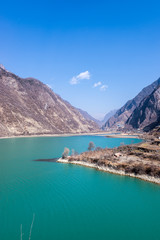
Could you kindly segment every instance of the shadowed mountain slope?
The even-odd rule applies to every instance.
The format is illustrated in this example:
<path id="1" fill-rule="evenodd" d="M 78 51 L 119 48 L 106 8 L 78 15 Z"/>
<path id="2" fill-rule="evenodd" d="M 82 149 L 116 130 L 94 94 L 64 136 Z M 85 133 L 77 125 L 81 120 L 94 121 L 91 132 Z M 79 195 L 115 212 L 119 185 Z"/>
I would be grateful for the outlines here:
<path id="1" fill-rule="evenodd" d="M 113 117 L 112 117 L 105 123 L 104 128 L 109 129 L 107 128 L 111 128 L 124 127 L 126 122 L 133 112 L 139 105 L 142 100 L 146 97 L 150 95 L 157 87 L 160 83 L 160 78 L 148 86 L 143 89 L 136 97 L 131 100 L 128 101 L 123 107 L 119 109 Z"/>
<path id="2" fill-rule="evenodd" d="M 145 131 L 149 131 L 153 129 L 159 125 L 160 123 L 160 86 L 158 86 L 149 96 L 142 100 L 138 107 L 136 108 L 128 119 L 126 123 L 127 125 L 137 129 L 138 128 L 142 129 Z"/>

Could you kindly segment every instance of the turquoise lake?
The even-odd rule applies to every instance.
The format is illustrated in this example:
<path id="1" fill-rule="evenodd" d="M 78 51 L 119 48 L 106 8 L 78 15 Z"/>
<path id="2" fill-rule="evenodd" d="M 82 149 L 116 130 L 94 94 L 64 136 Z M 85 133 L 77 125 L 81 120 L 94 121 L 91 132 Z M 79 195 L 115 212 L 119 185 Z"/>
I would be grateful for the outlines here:
<path id="1" fill-rule="evenodd" d="M 160 240 L 160 186 L 155 184 L 128 177 L 115 175 L 80 166 L 51 162 L 46 162 L 32 161 L 36 159 L 53 158 L 60 157 L 65 147 L 81 152 L 86 150 L 90 141 L 94 142 L 96 146 L 105 147 L 112 147 L 119 146 L 122 141 L 125 144 L 136 143 L 140 141 L 139 139 L 129 139 L 107 138 L 100 136 L 76 136 L 72 137 L 45 137 L 2 139 L 0 141 L 0 240 L 80 240 L 152 240 Z M 32 223 L 31 237 L 29 238 L 31 225 Z M 21 237 L 21 226 L 23 235 Z M 33 214 L 35 217 L 33 223 Z"/>

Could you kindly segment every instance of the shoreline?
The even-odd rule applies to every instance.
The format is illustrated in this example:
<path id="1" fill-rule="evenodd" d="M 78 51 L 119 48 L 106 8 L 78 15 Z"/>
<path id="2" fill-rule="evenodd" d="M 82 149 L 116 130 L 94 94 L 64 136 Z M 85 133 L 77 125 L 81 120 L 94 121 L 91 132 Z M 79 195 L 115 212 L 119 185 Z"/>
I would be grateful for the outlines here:
<path id="1" fill-rule="evenodd" d="M 45 134 L 29 135 L 22 135 L 12 136 L 8 136 L 0 137 L 0 139 L 4 139 L 17 138 L 22 138 L 37 137 L 63 137 L 74 136 L 78 136 L 93 135 L 99 135 L 103 133 L 100 132 L 98 133 L 70 133 L 54 134 Z M 104 134 L 106 134 L 105 132 Z"/>
<path id="2" fill-rule="evenodd" d="M 104 135 L 105 137 L 110 138 L 134 138 L 135 139 L 140 138 L 140 135 L 136 134 L 138 135 L 134 135 L 130 134 L 132 135 L 123 134 L 119 134 L 107 135 L 108 134 Z M 141 136 L 141 138 L 142 138 L 142 137 Z"/>
<path id="3" fill-rule="evenodd" d="M 116 135 L 115 132 L 90 132 L 88 133 L 69 133 L 53 134 L 44 134 L 28 135 L 24 135 L 8 136 L 4 136 L 0 137 L 0 139 L 4 139 L 21 138 L 27 138 L 32 137 L 30 138 L 37 137 L 61 137 L 78 136 L 88 136 L 86 135 L 94 136 L 92 135 L 103 136 L 109 138 L 134 138 L 139 139 L 139 138 L 143 139 L 143 135 L 139 134 L 134 135 L 130 134 L 126 135 L 128 134 L 121 133 Z"/>
<path id="4" fill-rule="evenodd" d="M 130 177 L 135 178 L 149 182 L 157 184 L 160 184 L 160 178 L 153 177 L 145 175 L 136 174 L 138 175 L 136 175 L 132 173 L 125 173 L 125 171 L 120 170 L 116 170 L 112 168 L 99 166 L 97 164 L 84 162 L 82 161 L 69 161 L 66 159 L 59 158 L 57 161 L 57 162 L 62 163 L 73 164 L 82 166 L 91 168 L 95 168 L 97 170 L 107 172 L 113 174 L 121 175 L 122 176 L 126 176 Z"/>

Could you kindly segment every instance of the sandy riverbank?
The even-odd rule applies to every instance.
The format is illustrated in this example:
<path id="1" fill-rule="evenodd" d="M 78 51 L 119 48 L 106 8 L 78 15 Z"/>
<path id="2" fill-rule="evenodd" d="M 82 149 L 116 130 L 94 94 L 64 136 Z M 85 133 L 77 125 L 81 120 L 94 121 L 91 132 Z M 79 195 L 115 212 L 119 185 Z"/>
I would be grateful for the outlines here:
<path id="1" fill-rule="evenodd" d="M 106 134 L 104 135 L 108 138 L 137 138 L 135 139 L 140 138 L 142 138 L 143 137 L 141 133 L 141 135 L 139 134 L 135 135 L 129 134 L 112 134 L 110 135 Z"/>
<path id="2" fill-rule="evenodd" d="M 97 164 L 84 162 L 85 161 L 68 161 L 67 159 L 63 159 L 61 158 L 57 160 L 57 162 L 71 164 L 79 165 L 87 167 L 94 168 L 100 171 L 104 171 L 109 173 L 116 174 L 120 175 L 127 176 L 140 179 L 146 181 L 158 184 L 160 184 L 160 178 L 152 177 L 150 176 L 137 174 L 137 175 L 130 173 L 125 173 L 125 171 L 120 170 L 116 170 L 112 168 L 99 166 Z"/>

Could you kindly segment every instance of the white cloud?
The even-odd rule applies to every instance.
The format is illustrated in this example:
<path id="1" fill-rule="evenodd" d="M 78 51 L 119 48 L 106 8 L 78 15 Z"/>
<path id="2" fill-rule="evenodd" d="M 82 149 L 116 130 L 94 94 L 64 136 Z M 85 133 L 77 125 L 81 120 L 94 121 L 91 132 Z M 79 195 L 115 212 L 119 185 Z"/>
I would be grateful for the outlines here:
<path id="1" fill-rule="evenodd" d="M 102 83 L 100 81 L 96 83 L 95 82 L 93 86 L 94 88 L 100 86 Z"/>
<path id="2" fill-rule="evenodd" d="M 79 79 L 90 79 L 90 75 L 89 71 L 86 71 L 81 73 L 76 77 Z"/>
<path id="3" fill-rule="evenodd" d="M 78 84 L 78 79 L 75 77 L 73 77 L 70 81 L 71 86 L 72 85 L 74 85 Z"/>
<path id="4" fill-rule="evenodd" d="M 106 85 L 102 85 L 100 88 L 101 91 L 107 91 L 105 90 L 109 87 Z"/>
<path id="5" fill-rule="evenodd" d="M 86 80 L 84 79 L 89 80 L 90 79 L 90 75 L 89 71 L 84 71 L 86 72 L 83 72 L 79 74 L 76 76 L 72 77 L 72 80 L 71 78 L 70 83 L 71 85 L 75 85 L 79 83 L 81 79 L 82 80 Z"/>

